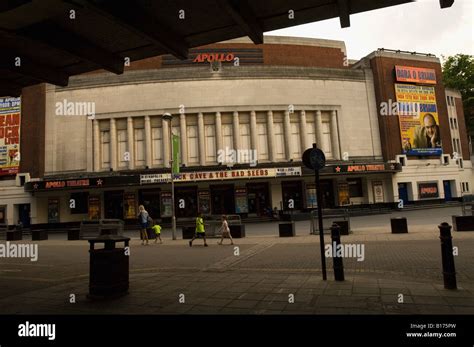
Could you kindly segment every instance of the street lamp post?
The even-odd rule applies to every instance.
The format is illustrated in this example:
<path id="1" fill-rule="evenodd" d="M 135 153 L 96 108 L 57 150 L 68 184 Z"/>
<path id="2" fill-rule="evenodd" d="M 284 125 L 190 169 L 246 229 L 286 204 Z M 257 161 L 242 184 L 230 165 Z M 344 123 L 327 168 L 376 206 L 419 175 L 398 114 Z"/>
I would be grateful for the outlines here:
<path id="1" fill-rule="evenodd" d="M 169 128 L 170 150 L 170 157 L 171 181 L 171 186 L 172 194 L 171 198 L 172 202 L 172 239 L 176 241 L 176 223 L 175 210 L 174 187 L 173 164 L 173 149 L 172 126 L 172 115 L 169 113 L 165 113 L 162 117 L 163 121 L 168 121 L 169 123 Z"/>

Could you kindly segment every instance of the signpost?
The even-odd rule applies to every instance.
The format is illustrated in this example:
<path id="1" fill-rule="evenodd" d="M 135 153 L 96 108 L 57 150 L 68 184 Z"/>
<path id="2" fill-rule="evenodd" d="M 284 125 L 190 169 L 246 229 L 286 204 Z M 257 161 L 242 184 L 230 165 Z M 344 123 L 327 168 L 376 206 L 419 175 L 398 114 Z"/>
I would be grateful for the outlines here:
<path id="1" fill-rule="evenodd" d="M 322 214 L 322 193 L 320 187 L 320 183 L 319 170 L 323 169 L 326 163 L 326 159 L 323 151 L 317 148 L 317 144 L 313 143 L 313 148 L 308 149 L 303 153 L 303 157 L 302 159 L 305 166 L 315 171 L 315 179 L 317 198 L 318 220 L 319 231 L 320 237 L 320 243 L 321 259 L 323 280 L 327 280 L 326 265 L 324 247 L 323 221 Z"/>

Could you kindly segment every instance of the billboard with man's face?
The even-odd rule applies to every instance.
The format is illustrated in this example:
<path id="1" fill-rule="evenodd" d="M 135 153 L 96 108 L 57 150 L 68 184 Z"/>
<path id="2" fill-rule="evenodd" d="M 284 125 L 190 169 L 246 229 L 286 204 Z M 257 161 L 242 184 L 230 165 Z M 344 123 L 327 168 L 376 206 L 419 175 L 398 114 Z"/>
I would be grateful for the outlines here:
<path id="1" fill-rule="evenodd" d="M 428 86 L 420 86 L 405 84 L 395 84 L 395 89 L 398 106 L 398 113 L 403 153 L 407 155 L 425 156 L 438 155 L 442 155 L 441 138 L 436 101 L 436 97 L 434 87 Z"/>

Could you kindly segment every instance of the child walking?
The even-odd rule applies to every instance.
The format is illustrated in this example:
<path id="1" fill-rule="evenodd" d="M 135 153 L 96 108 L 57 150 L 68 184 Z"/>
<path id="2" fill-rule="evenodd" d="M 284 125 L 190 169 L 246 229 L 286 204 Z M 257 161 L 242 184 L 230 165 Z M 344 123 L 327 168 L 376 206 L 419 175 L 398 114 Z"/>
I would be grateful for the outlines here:
<path id="1" fill-rule="evenodd" d="M 220 242 L 218 242 L 219 245 L 223 245 L 222 244 L 224 237 L 230 238 L 231 244 L 232 245 L 234 244 L 233 241 L 232 237 L 230 233 L 230 229 L 228 225 L 227 218 L 224 214 L 222 217 L 222 224 L 220 230 L 222 233 L 222 234 Z"/>
<path id="2" fill-rule="evenodd" d="M 155 233 L 156 236 L 155 241 L 156 244 L 158 239 L 160 240 L 160 244 L 164 243 L 163 242 L 161 238 L 161 231 L 162 227 L 160 225 L 156 224 L 152 227 L 152 229 Z"/>

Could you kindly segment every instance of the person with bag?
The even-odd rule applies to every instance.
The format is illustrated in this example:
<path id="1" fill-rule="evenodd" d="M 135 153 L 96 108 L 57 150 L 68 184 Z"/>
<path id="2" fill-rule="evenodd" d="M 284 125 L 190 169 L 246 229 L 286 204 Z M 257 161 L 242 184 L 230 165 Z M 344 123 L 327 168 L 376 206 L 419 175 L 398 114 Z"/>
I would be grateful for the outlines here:
<path id="1" fill-rule="evenodd" d="M 149 219 L 152 219 L 151 218 L 148 213 L 145 209 L 143 205 L 139 205 L 139 213 L 138 218 L 140 225 L 140 237 L 142 241 L 142 245 L 144 245 L 146 239 L 146 244 L 147 246 L 149 241 L 148 238 L 147 230 L 149 223 Z"/>
<path id="2" fill-rule="evenodd" d="M 224 214 L 222 217 L 222 224 L 220 230 L 222 234 L 220 242 L 218 242 L 219 245 L 223 245 L 222 244 L 224 237 L 229 238 L 230 238 L 231 244 L 232 245 L 234 244 L 233 241 L 230 231 L 230 229 L 228 225 L 227 218 Z"/>

